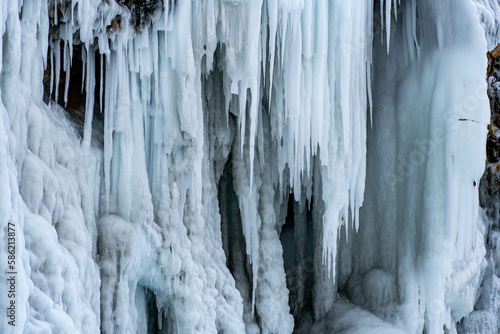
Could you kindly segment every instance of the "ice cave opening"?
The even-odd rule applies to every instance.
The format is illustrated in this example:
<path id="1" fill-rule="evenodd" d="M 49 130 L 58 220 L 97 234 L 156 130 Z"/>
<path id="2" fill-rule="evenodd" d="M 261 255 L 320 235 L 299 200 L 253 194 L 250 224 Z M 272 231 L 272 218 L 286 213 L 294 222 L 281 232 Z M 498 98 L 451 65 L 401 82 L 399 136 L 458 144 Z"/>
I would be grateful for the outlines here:
<path id="1" fill-rule="evenodd" d="M 242 229 L 241 214 L 236 193 L 233 186 L 232 165 L 232 159 L 230 154 L 229 156 L 218 184 L 218 202 L 221 219 L 221 231 L 222 243 L 226 260 L 226 265 L 235 281 L 236 287 L 245 298 L 250 299 L 252 288 L 252 271 L 246 253 L 246 243 Z M 246 314 L 253 314 L 254 309 L 249 309 L 247 304 Z"/>
<path id="2" fill-rule="evenodd" d="M 136 294 L 138 305 L 138 309 L 141 310 L 141 305 L 144 313 L 138 317 L 139 321 L 146 322 L 142 328 L 147 329 L 147 332 L 143 332 L 146 334 L 166 334 L 175 333 L 173 325 L 173 321 L 169 314 L 167 309 L 159 309 L 156 300 L 155 294 L 150 290 L 144 287 L 138 287 Z"/>
<path id="3" fill-rule="evenodd" d="M 311 197 L 311 205 L 307 199 L 304 207 L 302 207 L 299 202 L 295 200 L 295 196 L 292 192 L 288 198 L 286 217 L 285 222 L 281 228 L 280 239 L 283 250 L 283 259 L 287 285 L 289 292 L 289 306 L 296 323 L 300 323 L 300 317 L 303 313 L 312 312 L 312 290 L 314 279 L 313 275 L 314 271 L 313 261 L 314 255 L 313 232 L 313 220 L 312 216 L 313 208 L 313 200 Z"/>

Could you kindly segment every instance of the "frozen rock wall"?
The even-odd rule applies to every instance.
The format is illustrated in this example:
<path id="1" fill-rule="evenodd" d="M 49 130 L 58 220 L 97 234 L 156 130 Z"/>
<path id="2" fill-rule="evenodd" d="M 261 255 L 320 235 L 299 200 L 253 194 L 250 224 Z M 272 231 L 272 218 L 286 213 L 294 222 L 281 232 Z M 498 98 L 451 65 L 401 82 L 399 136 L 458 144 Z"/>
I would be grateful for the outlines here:
<path id="1" fill-rule="evenodd" d="M 484 80 L 486 46 L 496 39 L 499 9 L 495 1 L 369 1 L 214 0 L 184 1 L 21 0 L 0 2 L 1 54 L 0 110 L 1 264 L 7 268 L 9 226 L 16 226 L 16 327 L 1 321 L 0 332 L 111 333 L 287 333 L 312 330 L 335 331 L 357 329 L 376 332 L 437 333 L 456 331 L 455 323 L 472 311 L 487 263 L 477 199 L 479 178 L 483 169 L 488 108 Z M 0 299 L 7 309 L 9 285 L 7 270 L 0 284 Z"/>

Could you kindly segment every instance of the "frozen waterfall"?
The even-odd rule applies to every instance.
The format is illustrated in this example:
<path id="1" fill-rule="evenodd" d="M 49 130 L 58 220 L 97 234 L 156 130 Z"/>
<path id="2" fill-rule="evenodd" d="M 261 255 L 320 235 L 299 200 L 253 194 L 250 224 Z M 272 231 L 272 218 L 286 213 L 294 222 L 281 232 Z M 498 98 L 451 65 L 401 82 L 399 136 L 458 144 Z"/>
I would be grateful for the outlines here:
<path id="1" fill-rule="evenodd" d="M 0 0 L 0 264 L 0 302 L 5 311 L 0 324 L 0 333 L 270 333 L 498 333 L 500 302 L 474 311 L 486 293 L 500 296 L 500 287 L 485 240 L 490 226 L 478 200 L 479 182 L 485 166 L 489 108 L 486 77 L 486 52 L 500 42 L 500 7 L 496 0 Z"/>

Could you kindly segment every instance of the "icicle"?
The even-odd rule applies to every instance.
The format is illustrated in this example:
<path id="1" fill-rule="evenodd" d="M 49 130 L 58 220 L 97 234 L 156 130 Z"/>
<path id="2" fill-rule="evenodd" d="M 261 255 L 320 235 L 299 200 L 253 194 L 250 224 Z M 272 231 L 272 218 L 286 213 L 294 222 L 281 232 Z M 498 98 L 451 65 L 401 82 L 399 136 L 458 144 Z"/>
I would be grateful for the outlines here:
<path id="1" fill-rule="evenodd" d="M 100 82 L 99 89 L 100 87 L 99 95 L 100 93 L 99 100 L 100 112 L 103 113 L 103 98 L 104 78 L 104 67 L 105 65 L 104 60 L 104 56 L 101 52 L 100 57 Z"/>
<path id="2" fill-rule="evenodd" d="M 87 57 L 86 63 L 87 63 L 86 97 L 85 114 L 84 129 L 83 144 L 87 149 L 90 145 L 92 133 L 92 123 L 94 111 L 94 102 L 95 80 L 95 51 L 92 49 L 86 51 Z"/>
<path id="3" fill-rule="evenodd" d="M 74 25 L 74 9 L 76 4 L 78 0 L 71 0 L 71 10 L 70 8 L 71 13 L 70 16 L 71 14 L 70 26 L 73 27 Z"/>
<path id="4" fill-rule="evenodd" d="M 397 9 L 398 1 L 400 2 L 400 0 L 394 0 L 393 0 L 393 4 L 392 6 L 394 10 L 394 15 L 396 23 L 398 20 L 398 11 Z"/>
<path id="5" fill-rule="evenodd" d="M 56 105 L 58 103 L 59 91 L 60 74 L 61 66 L 60 46 L 60 42 L 56 42 L 54 45 L 53 51 L 55 55 L 55 78 L 56 82 L 55 89 L 55 101 Z"/>
<path id="6" fill-rule="evenodd" d="M 256 136 L 260 117 L 258 112 L 261 110 L 260 105 L 257 98 L 255 97 L 259 95 L 260 80 L 260 76 L 259 74 L 252 84 L 251 99 L 252 97 L 250 108 L 250 123 L 249 144 L 249 148 L 250 156 L 249 155 L 250 162 L 250 190 L 251 192 L 253 181 L 254 163 L 255 149 L 255 145 L 257 140 Z M 259 55 L 258 63 L 260 64 L 261 60 Z"/>
<path id="7" fill-rule="evenodd" d="M 244 151 L 244 145 L 246 141 L 245 135 L 246 131 L 246 113 L 247 95 L 247 91 L 246 87 L 242 87 L 239 81 L 237 84 L 238 89 L 239 107 L 239 124 L 241 137 L 240 140 L 240 151 L 243 158 Z M 235 83 L 231 83 L 231 91 L 233 91 L 233 85 L 236 86 Z M 249 177 L 250 178 L 253 176 L 249 175 Z M 251 182 L 250 185 L 251 187 Z"/>
<path id="8" fill-rule="evenodd" d="M 70 81 L 71 65 L 71 58 L 69 54 L 68 46 L 68 42 L 63 41 L 64 45 L 63 53 L 64 57 L 64 70 L 66 77 L 65 76 L 64 96 L 64 100 L 65 106 L 67 106 L 68 98 L 69 85 Z"/>
<path id="9" fill-rule="evenodd" d="M 87 59 L 86 52 L 86 48 L 82 46 L 81 51 L 82 70 L 81 90 L 81 93 L 83 93 L 85 88 L 86 68 L 86 57 Z"/>
<path id="10" fill-rule="evenodd" d="M 153 68 L 154 80 L 155 90 L 154 88 L 155 96 L 155 102 L 157 108 L 159 105 L 160 100 L 159 95 L 160 91 L 158 87 L 159 85 L 159 74 L 160 70 L 158 66 L 158 32 L 154 30 L 152 30 L 152 40 L 151 45 L 152 43 L 151 51 L 153 58 Z"/>
<path id="11" fill-rule="evenodd" d="M 389 54 L 390 49 L 391 31 L 391 7 L 392 3 L 391 0 L 385 0 L 386 2 L 386 6 L 385 10 L 386 10 L 385 14 L 386 24 L 386 39 L 387 53 Z"/>
<path id="12" fill-rule="evenodd" d="M 384 1 L 392 1 L 390 0 L 381 0 L 379 1 L 380 7 L 379 6 L 380 14 L 380 32 L 381 40 L 382 44 L 384 40 L 383 36 L 385 35 L 383 34 L 384 28 Z"/>
<path id="13" fill-rule="evenodd" d="M 372 130 L 373 126 L 373 102 L 372 98 L 371 71 L 371 64 L 367 62 L 366 73 L 366 80 L 368 100 L 369 115 L 370 121 L 370 127 Z"/>
<path id="14" fill-rule="evenodd" d="M 54 0 L 54 14 L 53 12 L 54 18 L 54 25 L 57 26 L 58 24 L 58 14 L 57 10 L 58 6 L 58 1 L 60 0 Z"/>
<path id="15" fill-rule="evenodd" d="M 54 88 L 55 75 L 54 72 L 54 50 L 52 49 L 50 49 L 50 88 L 49 93 L 50 91 L 49 100 L 49 105 L 51 100 Z"/>

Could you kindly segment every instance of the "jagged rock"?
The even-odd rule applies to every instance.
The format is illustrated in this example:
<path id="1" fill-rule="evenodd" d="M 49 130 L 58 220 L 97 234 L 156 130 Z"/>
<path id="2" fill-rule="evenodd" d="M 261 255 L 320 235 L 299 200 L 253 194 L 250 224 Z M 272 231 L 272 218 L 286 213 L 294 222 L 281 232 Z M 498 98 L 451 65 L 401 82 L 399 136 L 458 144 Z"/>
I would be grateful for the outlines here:
<path id="1" fill-rule="evenodd" d="M 498 211 L 496 208 L 500 202 L 499 190 L 500 166 L 498 163 L 500 159 L 500 44 L 494 49 L 487 53 L 488 62 L 487 77 L 488 87 L 487 91 L 490 102 L 490 123 L 488 126 L 488 134 L 486 147 L 487 159 L 487 165 L 481 180 L 480 191 L 480 204 L 486 211 L 488 216 L 492 221 L 496 221 L 498 216 Z"/>
<path id="2" fill-rule="evenodd" d="M 498 72 L 497 72 L 500 68 L 500 45 L 499 43 L 492 51 L 488 52 L 487 53 L 488 64 L 487 73 L 487 77 L 494 75 L 498 78 Z"/>
<path id="3" fill-rule="evenodd" d="M 480 206 L 484 208 L 488 219 L 487 228 L 487 252 L 486 257 L 488 264 L 480 290 L 480 294 L 474 312 L 463 318 L 457 326 L 457 333 L 498 333 L 498 312 L 497 301 L 500 294 L 498 265 L 500 261 L 498 246 L 500 223 L 500 43 L 495 49 L 487 53 L 488 62 L 487 77 L 488 87 L 487 91 L 490 102 L 490 123 L 488 127 L 488 132 L 486 148 L 487 158 L 485 171 L 481 179 L 479 191 Z"/>
<path id="4" fill-rule="evenodd" d="M 488 87 L 487 91 L 490 102 L 490 123 L 488 126 L 488 132 L 486 148 L 487 158 L 487 163 L 484 174 L 481 179 L 479 191 L 480 200 L 480 204 L 485 210 L 488 217 L 491 221 L 497 221 L 498 214 L 497 203 L 500 203 L 499 188 L 499 181 L 500 177 L 499 173 L 500 141 L 499 125 L 500 119 L 500 105 L 498 97 L 499 95 L 498 68 L 500 56 L 500 48 L 498 45 L 495 49 L 487 53 L 488 62 L 487 77 Z"/>
<path id="5" fill-rule="evenodd" d="M 487 158 L 488 162 L 494 163 L 498 162 L 500 153 L 500 134 L 499 129 L 496 125 L 492 124 L 489 124 L 488 126 L 487 147 L 486 145 L 487 153 Z"/>
<path id="6" fill-rule="evenodd" d="M 130 10 L 131 14 L 131 24 L 137 28 L 146 24 L 150 22 L 150 15 L 158 8 L 163 8 L 163 0 L 117 0 L 117 3 L 126 7 Z M 170 2 L 170 7 L 176 1 L 172 0 L 166 0 Z"/>

